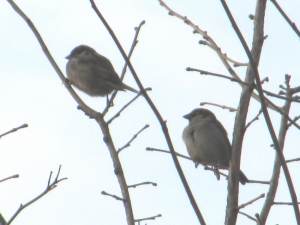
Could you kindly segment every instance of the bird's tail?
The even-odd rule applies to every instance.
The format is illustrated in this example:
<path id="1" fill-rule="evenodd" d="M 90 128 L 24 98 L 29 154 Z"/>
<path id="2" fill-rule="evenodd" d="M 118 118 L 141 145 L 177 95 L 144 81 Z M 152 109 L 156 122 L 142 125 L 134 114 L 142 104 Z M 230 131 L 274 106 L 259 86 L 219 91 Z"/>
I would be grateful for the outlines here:
<path id="1" fill-rule="evenodd" d="M 239 175 L 239 179 L 240 183 L 244 185 L 245 183 L 249 182 L 249 181 L 245 174 L 241 171 L 240 171 Z"/>
<path id="2" fill-rule="evenodd" d="M 123 83 L 122 84 L 122 89 L 128 90 L 131 91 L 135 93 L 139 93 L 137 90 Z"/>

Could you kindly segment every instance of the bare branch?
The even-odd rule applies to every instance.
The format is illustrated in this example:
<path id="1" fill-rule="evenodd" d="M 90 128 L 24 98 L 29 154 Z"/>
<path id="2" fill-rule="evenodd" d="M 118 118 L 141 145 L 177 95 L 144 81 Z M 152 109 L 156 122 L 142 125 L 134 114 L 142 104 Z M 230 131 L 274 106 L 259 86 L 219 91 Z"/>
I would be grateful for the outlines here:
<path id="1" fill-rule="evenodd" d="M 111 118 L 107 121 L 107 124 L 109 124 L 115 119 L 120 116 L 121 112 L 122 112 L 128 107 L 139 97 L 144 93 L 140 92 L 138 94 L 127 103 Z M 151 88 L 146 88 L 145 91 L 147 91 L 151 90 Z"/>
<path id="2" fill-rule="evenodd" d="M 279 4 L 278 4 L 276 0 L 271 0 L 271 1 L 280 13 L 291 27 L 298 37 L 300 37 L 300 32 L 295 23 L 291 21 L 291 20 L 283 10 Z"/>
<path id="3" fill-rule="evenodd" d="M 134 134 L 132 138 L 123 146 L 117 150 L 117 153 L 119 153 L 126 148 L 130 146 L 130 145 L 138 136 L 138 135 L 148 128 L 150 127 L 147 123 L 145 126 L 141 128 L 138 132 Z"/>
<path id="4" fill-rule="evenodd" d="M 149 217 L 139 219 L 135 219 L 135 222 L 140 223 L 141 221 L 152 220 L 156 220 L 154 219 L 158 218 L 162 216 L 161 214 L 157 214 L 157 215 Z"/>
<path id="5" fill-rule="evenodd" d="M 129 51 L 128 58 L 130 59 L 136 46 L 138 42 L 138 36 L 142 27 L 145 23 L 144 19 L 143 21 L 139 22 L 141 23 L 136 27 L 135 28 L 135 35 L 133 39 L 133 41 L 131 47 Z M 112 94 L 105 109 L 103 110 L 102 114 L 105 115 L 109 109 L 113 104 L 114 99 L 116 96 L 118 92 L 117 90 L 112 93 Z M 127 69 L 127 64 L 125 61 L 125 64 L 122 70 L 121 74 L 120 79 L 123 80 Z"/>
<path id="6" fill-rule="evenodd" d="M 60 178 L 57 176 L 56 177 L 51 183 L 47 182 L 47 185 L 44 191 L 35 197 L 31 200 L 24 204 L 20 204 L 19 208 L 17 210 L 13 215 L 8 221 L 6 225 L 7 225 L 11 224 L 14 220 L 24 209 L 38 200 L 47 194 L 52 190 L 57 187 L 58 183 L 59 183 L 62 181 L 67 179 L 66 177 L 62 178 Z M 60 170 L 61 166 L 60 164 L 57 174 L 58 176 Z M 51 178 L 52 172 L 51 172 L 49 176 L 48 180 Z"/>
<path id="7" fill-rule="evenodd" d="M 256 79 L 257 89 L 261 100 L 260 102 L 264 117 L 271 137 L 278 156 L 279 156 L 280 163 L 284 172 L 285 176 L 293 203 L 294 211 L 297 223 L 300 224 L 300 215 L 299 208 L 297 202 L 297 197 L 289 171 L 289 170 L 286 164 L 284 156 L 281 150 L 282 149 L 277 139 L 267 107 L 265 103 L 265 99 L 260 81 L 260 77 L 257 66 L 257 58 L 254 62 L 254 57 L 250 50 L 233 17 L 229 9 L 225 0 L 220 0 L 225 11 L 236 33 L 239 38 L 248 57 L 251 67 L 251 69 L 254 73 L 255 81 Z"/>
<path id="8" fill-rule="evenodd" d="M 145 149 L 148 151 L 153 151 L 166 153 L 171 154 L 171 152 L 167 150 L 160 149 L 156 148 L 148 147 Z M 177 156 L 188 160 L 193 161 L 190 157 L 184 155 L 176 152 L 176 154 Z"/>
<path id="9" fill-rule="evenodd" d="M 200 105 L 202 106 L 206 105 L 210 105 L 215 106 L 220 108 L 229 110 L 229 112 L 235 112 L 238 110 L 232 107 L 227 106 L 214 103 L 208 102 L 201 102 Z"/>
<path id="10" fill-rule="evenodd" d="M 293 203 L 291 202 L 273 202 L 274 205 L 284 205 L 293 206 Z M 300 202 L 297 203 L 299 206 Z"/>
<path id="11" fill-rule="evenodd" d="M 128 188 L 135 188 L 139 186 L 146 185 L 151 185 L 156 187 L 157 185 L 157 183 L 148 181 L 144 182 L 141 182 L 136 184 L 128 185 Z"/>
<path id="12" fill-rule="evenodd" d="M 259 120 L 259 116 L 261 115 L 262 111 L 261 109 L 260 109 L 256 116 L 246 124 L 245 129 L 246 130 L 250 127 L 252 123 L 253 123 L 257 120 Z"/>
<path id="13" fill-rule="evenodd" d="M 122 198 L 116 195 L 111 194 L 105 191 L 102 191 L 101 194 L 104 195 L 109 196 L 117 200 L 124 202 L 125 200 Z"/>
<path id="14" fill-rule="evenodd" d="M 187 66 L 186 71 L 197 72 L 198 72 L 202 75 L 208 75 L 217 77 L 229 80 L 235 82 L 240 83 L 240 84 L 249 86 L 251 84 L 246 83 L 240 79 L 238 79 L 234 77 L 227 76 L 219 73 L 216 73 L 204 70 L 194 68 L 190 67 L 188 67 Z"/>
<path id="15" fill-rule="evenodd" d="M 12 175 L 8 177 L 1 179 L 0 178 L 0 183 L 10 179 L 19 178 L 19 174 L 14 174 L 16 175 Z"/>
<path id="16" fill-rule="evenodd" d="M 23 128 L 27 128 L 28 126 L 28 124 L 24 124 L 20 126 L 12 129 L 2 134 L 0 134 L 0 138 L 2 138 L 4 136 L 17 131 Z"/>
<path id="17" fill-rule="evenodd" d="M 248 201 L 248 202 L 242 204 L 238 206 L 238 208 L 239 210 L 246 207 L 247 206 L 251 204 L 260 199 L 265 197 L 265 194 L 260 194 L 260 195 L 253 199 Z"/>
<path id="18" fill-rule="evenodd" d="M 286 163 L 295 162 L 296 162 L 300 161 L 300 158 L 294 158 L 296 159 L 292 159 L 286 160 Z"/>
<path id="19" fill-rule="evenodd" d="M 257 222 L 256 218 L 253 217 L 244 212 L 240 211 L 238 213 L 242 215 L 255 222 Z"/>

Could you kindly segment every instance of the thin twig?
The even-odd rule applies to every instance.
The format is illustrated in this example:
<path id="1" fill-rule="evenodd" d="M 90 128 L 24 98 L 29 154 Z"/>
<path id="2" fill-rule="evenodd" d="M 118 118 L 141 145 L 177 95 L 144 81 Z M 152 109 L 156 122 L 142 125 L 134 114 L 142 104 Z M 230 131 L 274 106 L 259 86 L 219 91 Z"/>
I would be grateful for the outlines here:
<path id="1" fill-rule="evenodd" d="M 153 151 L 166 153 L 171 154 L 171 152 L 167 150 L 160 149 L 156 148 L 148 147 L 145 149 L 148 151 Z M 193 161 L 190 157 L 184 155 L 176 152 L 176 154 L 177 156 L 188 160 Z"/>
<path id="2" fill-rule="evenodd" d="M 291 206 L 294 204 L 291 202 L 273 202 L 274 205 L 286 205 Z M 300 204 L 300 202 L 296 203 L 299 204 Z"/>
<path id="3" fill-rule="evenodd" d="M 156 187 L 157 185 L 157 183 L 148 181 L 144 182 L 142 182 L 130 185 L 128 185 L 128 188 L 135 188 L 139 186 L 146 185 L 151 185 Z"/>
<path id="4" fill-rule="evenodd" d="M 202 102 L 201 101 L 200 106 L 208 105 L 215 106 L 220 108 L 229 110 L 229 112 L 235 112 L 238 110 L 236 109 L 235 108 L 224 105 L 216 104 L 217 103 L 206 102 Z"/>
<path id="5" fill-rule="evenodd" d="M 142 92 L 139 92 L 138 94 L 127 103 L 113 116 L 107 121 L 107 124 L 109 124 L 115 119 L 120 116 L 121 112 L 122 112 L 129 106 L 137 99 L 142 95 Z M 146 88 L 145 91 L 147 91 L 151 90 L 151 88 Z"/>
<path id="6" fill-rule="evenodd" d="M 265 197 L 265 194 L 260 194 L 260 195 L 251 200 L 249 200 L 249 201 L 238 206 L 238 210 L 239 210 L 246 207 L 247 206 L 251 204 L 260 199 Z"/>
<path id="7" fill-rule="evenodd" d="M 141 128 L 138 132 L 134 134 L 132 138 L 123 146 L 118 149 L 117 152 L 118 153 L 119 153 L 126 148 L 130 146 L 133 141 L 138 137 L 138 135 L 151 126 L 147 124 L 145 126 Z"/>
<path id="8" fill-rule="evenodd" d="M 228 76 L 218 73 L 216 73 L 200 69 L 189 67 L 188 68 L 187 66 L 186 71 L 193 72 L 198 72 L 202 75 L 208 75 L 217 77 L 222 78 L 235 82 L 240 83 L 240 84 L 249 86 L 251 84 L 249 84 L 245 82 L 240 79 L 239 79 L 232 77 Z"/>
<path id="9" fill-rule="evenodd" d="M 135 219 L 135 222 L 140 223 L 141 221 L 150 220 L 155 220 L 155 219 L 163 216 L 161 214 L 157 214 L 157 215 L 149 217 L 142 218 L 138 219 Z"/>
<path id="10" fill-rule="evenodd" d="M 253 217 L 244 212 L 240 211 L 238 213 L 244 216 L 253 221 L 257 222 L 256 218 Z"/>
<path id="11" fill-rule="evenodd" d="M 24 204 L 20 204 L 19 208 L 17 210 L 13 215 L 8 221 L 6 225 L 7 225 L 11 224 L 14 220 L 24 209 L 38 200 L 44 196 L 52 190 L 56 188 L 58 183 L 59 183 L 62 181 L 67 179 L 66 177 L 62 178 L 60 178 L 57 176 L 56 177 L 51 183 L 47 182 L 47 185 L 44 191 L 35 197 L 31 200 Z M 60 164 L 57 174 L 58 176 L 60 170 L 61 166 Z M 48 181 L 51 176 L 52 174 L 52 172 L 51 172 L 48 179 Z"/>
<path id="12" fill-rule="evenodd" d="M 293 22 L 292 21 L 283 10 L 279 4 L 278 4 L 276 0 L 271 0 L 271 1 L 275 6 L 280 13 L 291 27 L 295 33 L 296 33 L 299 38 L 300 36 L 300 32 L 295 23 Z"/>
<path id="13" fill-rule="evenodd" d="M 296 162 L 300 161 L 300 158 L 296 158 L 292 159 L 286 160 L 286 163 Z"/>
<path id="14" fill-rule="evenodd" d="M 28 126 L 28 124 L 24 124 L 20 126 L 12 129 L 0 135 L 0 139 L 1 138 L 4 136 L 17 131 L 23 128 L 27 128 Z"/>
<path id="15" fill-rule="evenodd" d="M 258 120 L 259 120 L 259 116 L 261 115 L 262 111 L 261 109 L 260 109 L 256 116 L 246 124 L 245 128 L 245 132 L 251 125 L 251 124 Z"/>
<path id="16" fill-rule="evenodd" d="M 10 179 L 19 178 L 19 174 L 14 174 L 16 175 L 12 175 L 8 177 L 1 179 L 0 178 L 0 183 Z"/>
<path id="17" fill-rule="evenodd" d="M 103 195 L 109 196 L 117 200 L 124 202 L 125 200 L 122 198 L 116 195 L 108 193 L 109 192 L 103 191 L 100 193 Z"/>

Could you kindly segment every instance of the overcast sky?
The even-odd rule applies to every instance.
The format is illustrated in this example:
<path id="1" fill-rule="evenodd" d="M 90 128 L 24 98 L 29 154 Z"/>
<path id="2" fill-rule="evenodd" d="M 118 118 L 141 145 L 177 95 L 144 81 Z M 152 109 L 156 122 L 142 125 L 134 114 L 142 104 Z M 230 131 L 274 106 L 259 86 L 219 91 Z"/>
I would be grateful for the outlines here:
<path id="1" fill-rule="evenodd" d="M 20 204 L 28 201 L 44 190 L 51 170 L 55 171 L 62 164 L 61 176 L 69 179 L 59 184 L 56 189 L 24 211 L 15 221 L 15 225 L 27 224 L 38 225 L 126 224 L 124 209 L 120 202 L 101 194 L 102 190 L 120 196 L 120 191 L 108 151 L 102 140 L 102 134 L 95 121 L 88 118 L 80 111 L 46 58 L 32 32 L 6 1 L 0 1 L 0 26 L 2 31 L 0 37 L 0 94 L 1 102 L 0 133 L 28 122 L 29 127 L 1 139 L 0 179 L 18 173 L 20 178 L 0 183 L 0 211 L 6 219 L 10 218 Z M 192 29 L 178 19 L 169 16 L 156 0 L 104 0 L 96 2 L 127 51 L 134 36 L 134 29 L 142 20 L 146 20 L 139 37 L 139 41 L 131 60 L 144 86 L 153 88 L 150 95 L 167 122 L 176 151 L 187 154 L 180 134 L 187 123 L 181 116 L 199 106 L 200 102 L 210 102 L 237 107 L 241 89 L 236 83 L 212 77 L 205 77 L 184 70 L 188 66 L 220 73 L 228 74 L 217 55 L 208 47 L 197 44 L 201 37 L 192 33 Z M 141 97 L 111 124 L 111 130 L 116 146 L 121 147 L 145 124 L 151 125 L 120 156 L 128 184 L 149 181 L 158 182 L 158 187 L 143 186 L 130 191 L 135 218 L 142 218 L 162 213 L 162 217 L 146 224 L 199 224 L 169 155 L 161 153 L 144 151 L 146 147 L 167 148 L 159 125 L 146 102 Z M 65 71 L 66 57 L 74 47 L 80 44 L 87 44 L 109 58 L 118 72 L 122 70 L 124 61 L 113 41 L 92 9 L 89 1 L 56 0 L 48 1 L 16 1 L 37 27 L 49 49 L 62 71 Z M 268 37 L 264 44 L 259 70 L 262 77 L 269 77 L 270 81 L 263 86 L 267 89 L 278 93 L 278 85 L 284 82 L 284 73 L 292 74 L 292 85 L 300 85 L 299 71 L 300 46 L 299 39 L 269 1 L 267 6 L 265 32 Z M 209 34 L 230 57 L 242 62 L 247 62 L 247 58 L 222 8 L 220 1 L 168 0 L 168 4 L 175 10 L 191 19 Z M 208 224 L 223 224 L 227 197 L 227 182 L 223 177 L 219 182 L 214 175 L 200 166 L 196 169 L 190 161 L 180 159 L 181 164 L 200 208 Z M 271 141 L 262 117 L 247 130 L 243 146 L 241 168 L 250 179 L 269 180 L 275 151 L 270 147 Z M 254 13 L 255 0 L 227 1 L 250 46 L 253 24 L 248 15 Z M 290 206 L 272 207 L 268 224 L 295 224 L 293 210 Z M 299 157 L 299 130 L 291 128 L 287 137 L 285 150 L 286 158 Z M 266 185 L 249 184 L 240 187 L 240 204 L 268 191 Z M 235 115 L 225 110 L 209 106 L 227 130 L 231 141 Z M 278 1 L 300 27 L 299 0 Z M 122 92 L 117 97 L 114 108 L 106 118 L 111 116 L 134 96 L 131 92 Z M 105 108 L 105 98 L 92 98 L 79 91 L 79 95 L 91 106 L 98 110 Z M 281 178 L 276 201 L 290 201 L 285 179 Z M 296 190 L 300 189 L 300 176 L 299 163 L 289 164 Z M 263 199 L 243 210 L 251 215 L 261 211 Z M 252 119 L 259 110 L 259 104 L 252 99 L 248 119 Z M 270 112 L 277 132 L 280 118 L 277 113 Z M 137 87 L 128 71 L 124 81 L 131 86 Z M 254 224 L 248 219 L 239 215 L 238 224 Z M 293 105 L 292 116 L 299 115 L 299 105 Z M 244 78 L 245 68 L 236 68 L 239 75 Z M 280 105 L 284 102 L 274 100 Z"/>

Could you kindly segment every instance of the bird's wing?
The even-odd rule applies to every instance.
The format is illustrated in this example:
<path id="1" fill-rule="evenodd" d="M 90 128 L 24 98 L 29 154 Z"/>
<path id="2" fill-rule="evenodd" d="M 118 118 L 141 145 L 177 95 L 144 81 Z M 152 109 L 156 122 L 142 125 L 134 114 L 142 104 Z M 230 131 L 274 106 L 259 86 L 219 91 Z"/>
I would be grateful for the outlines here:
<path id="1" fill-rule="evenodd" d="M 226 129 L 225 129 L 221 123 L 217 120 L 215 121 L 216 123 L 215 122 L 216 125 L 224 135 L 226 140 L 226 143 L 229 147 L 230 146 L 229 150 L 230 149 L 231 151 L 231 145 L 230 141 L 229 141 Z"/>

